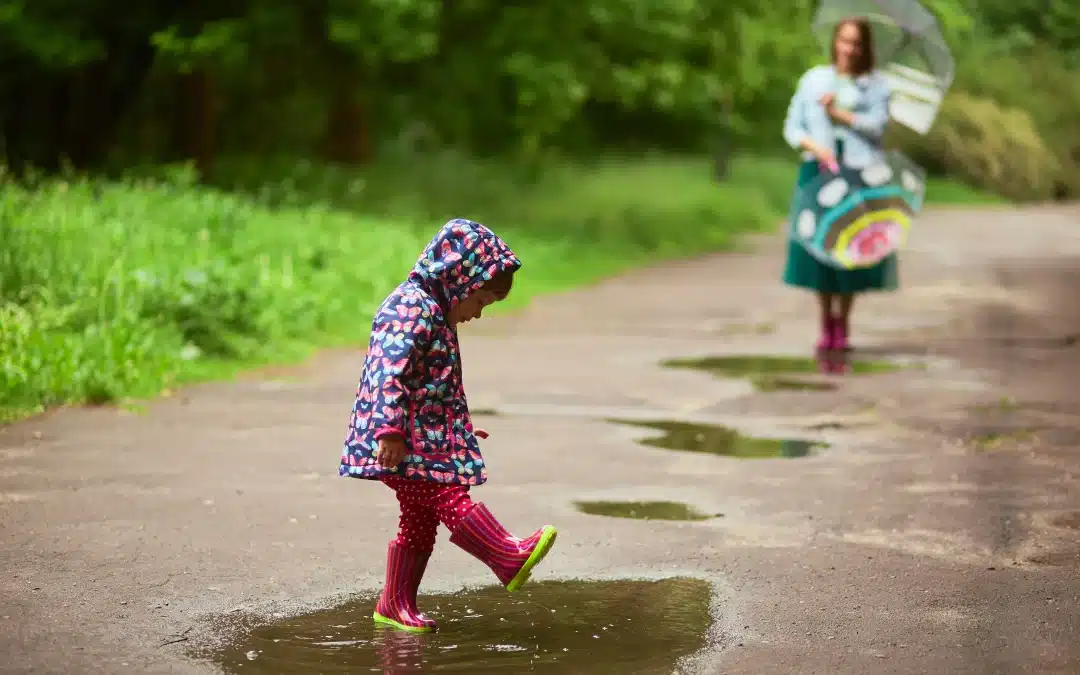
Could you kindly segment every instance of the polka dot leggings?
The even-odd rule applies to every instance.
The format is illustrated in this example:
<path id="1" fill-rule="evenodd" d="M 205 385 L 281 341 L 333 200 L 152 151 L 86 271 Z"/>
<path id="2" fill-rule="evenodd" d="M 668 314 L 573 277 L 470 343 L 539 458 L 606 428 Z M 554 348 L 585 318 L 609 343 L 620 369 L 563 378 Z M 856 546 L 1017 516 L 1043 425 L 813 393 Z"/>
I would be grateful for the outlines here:
<path id="1" fill-rule="evenodd" d="M 386 485 L 395 491 L 400 508 L 399 530 L 396 543 L 422 553 L 430 553 L 434 548 L 438 524 L 443 523 L 452 533 L 462 518 L 471 510 L 474 504 L 468 494 L 468 486 L 447 485 L 393 476 L 382 478 Z"/>

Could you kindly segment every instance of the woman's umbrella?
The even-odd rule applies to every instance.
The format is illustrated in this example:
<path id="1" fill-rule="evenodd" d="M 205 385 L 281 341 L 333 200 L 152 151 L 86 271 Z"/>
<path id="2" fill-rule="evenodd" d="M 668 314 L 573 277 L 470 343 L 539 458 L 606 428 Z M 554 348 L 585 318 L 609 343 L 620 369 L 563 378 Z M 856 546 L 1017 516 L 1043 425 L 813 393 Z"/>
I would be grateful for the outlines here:
<path id="1" fill-rule="evenodd" d="M 916 0 L 822 0 L 813 21 L 813 31 L 823 42 L 827 49 L 831 48 L 834 28 L 841 21 L 855 17 L 866 18 L 872 25 L 876 61 L 888 79 L 892 90 L 889 113 L 898 122 L 922 134 L 927 133 L 935 118 L 943 96 L 952 84 L 955 71 L 955 62 L 935 16 Z"/>
<path id="2" fill-rule="evenodd" d="M 799 190 L 794 201 L 790 219 L 790 236 L 802 245 L 812 256 L 831 267 L 848 270 L 873 266 L 904 244 L 913 219 L 922 206 L 925 189 L 925 172 L 900 152 L 888 152 L 877 162 L 863 169 L 843 167 L 837 173 L 825 172 Z"/>

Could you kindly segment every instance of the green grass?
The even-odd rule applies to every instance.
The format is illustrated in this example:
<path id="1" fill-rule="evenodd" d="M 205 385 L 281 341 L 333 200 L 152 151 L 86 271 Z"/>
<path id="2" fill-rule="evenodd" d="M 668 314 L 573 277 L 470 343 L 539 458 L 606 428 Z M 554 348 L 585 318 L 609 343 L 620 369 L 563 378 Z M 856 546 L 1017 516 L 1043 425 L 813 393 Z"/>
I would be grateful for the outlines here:
<path id="1" fill-rule="evenodd" d="M 173 174 L 169 180 L 131 179 L 120 182 L 75 179 L 42 183 L 32 190 L 0 184 L 0 421 L 16 419 L 55 405 L 138 400 L 190 381 L 224 377 L 259 363 L 296 361 L 323 346 L 365 343 L 374 307 L 407 273 L 424 244 L 447 218 L 468 217 L 489 224 L 518 252 L 525 266 L 507 307 L 520 307 L 537 295 L 577 286 L 659 258 L 688 256 L 728 248 L 739 233 L 773 228 L 788 206 L 794 164 L 788 161 L 741 158 L 724 184 L 713 181 L 708 160 L 659 158 L 525 169 L 445 155 L 425 161 L 383 162 L 372 171 L 346 170 L 293 161 L 223 162 L 218 182 L 229 191 L 195 186 Z"/>
<path id="2" fill-rule="evenodd" d="M 927 205 L 987 206 L 1009 204 L 1008 200 L 1003 197 L 960 183 L 937 177 L 931 177 L 927 183 Z"/>

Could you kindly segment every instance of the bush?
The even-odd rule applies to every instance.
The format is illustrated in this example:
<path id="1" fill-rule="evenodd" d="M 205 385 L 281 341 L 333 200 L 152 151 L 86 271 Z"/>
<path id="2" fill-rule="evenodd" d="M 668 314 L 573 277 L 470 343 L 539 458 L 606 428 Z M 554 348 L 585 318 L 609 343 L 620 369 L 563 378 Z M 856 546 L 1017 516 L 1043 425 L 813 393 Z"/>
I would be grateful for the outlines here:
<path id="1" fill-rule="evenodd" d="M 353 307 L 367 312 L 414 258 L 425 238 L 413 228 L 319 209 L 269 211 L 243 198 L 203 189 L 182 189 L 167 185 L 114 185 L 83 181 L 49 183 L 32 192 L 10 184 L 0 188 L 0 359 L 0 408 L 31 408 L 66 402 L 102 402 L 133 394 L 151 394 L 209 363 L 266 357 L 319 334 L 358 326 Z"/>
<path id="2" fill-rule="evenodd" d="M 1028 113 L 1046 148 L 1055 155 L 1060 168 L 1054 193 L 1059 198 L 1080 198 L 1080 127 L 1075 122 L 1075 112 L 1080 106 L 1080 81 L 1065 55 L 1041 45 L 1020 48 L 985 39 L 972 41 L 959 55 L 956 88 L 979 98 L 990 99 L 1002 107 L 1022 110 Z"/>
<path id="3" fill-rule="evenodd" d="M 908 153 L 914 160 L 933 172 L 942 173 L 1017 201 L 1040 201 L 1055 198 L 1062 175 L 1062 165 L 1053 151 L 1044 141 L 1027 111 L 1002 106 L 987 98 L 982 98 L 955 91 L 946 97 L 934 126 L 926 136 L 920 136 L 895 125 L 890 140 Z"/>

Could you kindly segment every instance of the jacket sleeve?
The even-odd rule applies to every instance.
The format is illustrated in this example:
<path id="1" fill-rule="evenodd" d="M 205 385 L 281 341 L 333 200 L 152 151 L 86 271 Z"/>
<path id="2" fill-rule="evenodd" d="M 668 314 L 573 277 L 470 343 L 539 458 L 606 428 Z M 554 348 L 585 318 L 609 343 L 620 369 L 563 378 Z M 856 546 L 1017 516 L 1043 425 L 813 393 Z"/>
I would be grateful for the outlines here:
<path id="1" fill-rule="evenodd" d="M 783 127 L 783 136 L 788 145 L 794 149 L 799 150 L 804 139 L 808 136 L 806 118 L 805 101 L 809 72 L 801 77 L 789 104 Z"/>
<path id="2" fill-rule="evenodd" d="M 370 420 L 370 427 L 376 440 L 387 435 L 399 435 L 407 439 L 409 392 L 407 382 L 409 376 L 428 349 L 431 337 L 430 312 L 420 310 L 422 304 L 408 304 L 403 301 L 400 305 L 384 307 L 375 320 L 367 373 L 368 387 L 372 397 L 372 412 Z"/>
<path id="3" fill-rule="evenodd" d="M 884 77 L 875 76 L 872 86 L 868 87 L 866 92 L 867 104 L 866 111 L 855 115 L 852 126 L 853 130 L 871 139 L 878 140 L 884 135 L 889 119 L 889 110 L 890 90 L 887 82 Z"/>

